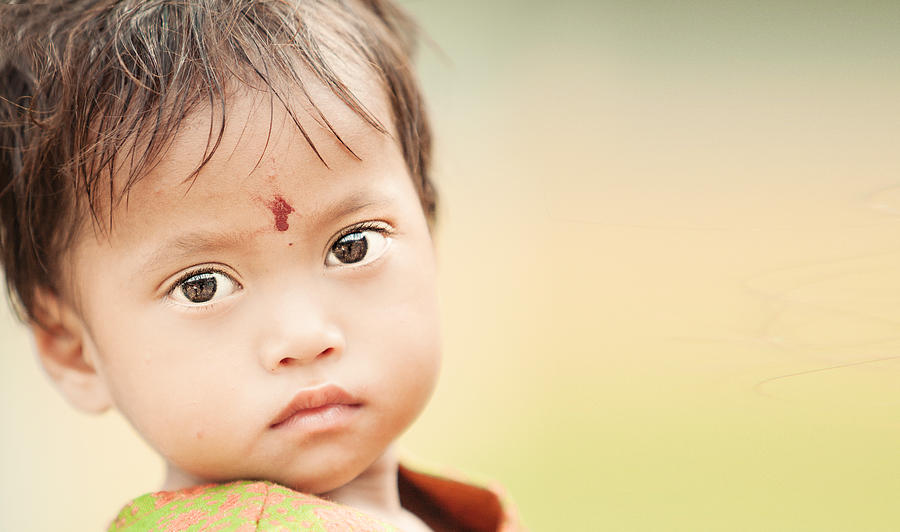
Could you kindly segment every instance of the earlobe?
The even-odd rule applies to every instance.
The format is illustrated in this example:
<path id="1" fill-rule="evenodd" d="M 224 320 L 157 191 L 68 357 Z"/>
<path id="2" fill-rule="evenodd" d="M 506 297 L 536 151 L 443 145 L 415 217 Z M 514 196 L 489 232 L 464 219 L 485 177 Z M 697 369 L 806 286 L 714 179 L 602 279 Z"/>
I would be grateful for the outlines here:
<path id="1" fill-rule="evenodd" d="M 105 382 L 98 370 L 93 354 L 88 351 L 93 347 L 87 335 L 87 331 L 79 316 L 70 305 L 62 301 L 58 296 L 40 288 L 36 300 L 40 323 L 30 323 L 34 337 L 39 358 L 46 372 L 58 388 L 72 405 L 87 412 L 100 413 L 110 408 L 112 401 Z"/>

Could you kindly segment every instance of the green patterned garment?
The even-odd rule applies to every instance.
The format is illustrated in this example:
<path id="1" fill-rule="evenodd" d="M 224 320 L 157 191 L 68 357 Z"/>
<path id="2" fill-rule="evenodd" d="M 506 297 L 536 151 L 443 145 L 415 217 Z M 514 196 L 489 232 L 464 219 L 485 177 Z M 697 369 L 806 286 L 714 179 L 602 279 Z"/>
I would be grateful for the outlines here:
<path id="1" fill-rule="evenodd" d="M 396 532 L 396 528 L 355 509 L 333 503 L 312 495 L 300 493 L 270 482 L 256 481 L 238 481 L 225 484 L 212 484 L 175 491 L 166 491 L 143 495 L 126 505 L 109 527 L 108 532 L 129 531 L 213 531 L 224 532 L 308 530 L 326 532 L 344 530 Z"/>

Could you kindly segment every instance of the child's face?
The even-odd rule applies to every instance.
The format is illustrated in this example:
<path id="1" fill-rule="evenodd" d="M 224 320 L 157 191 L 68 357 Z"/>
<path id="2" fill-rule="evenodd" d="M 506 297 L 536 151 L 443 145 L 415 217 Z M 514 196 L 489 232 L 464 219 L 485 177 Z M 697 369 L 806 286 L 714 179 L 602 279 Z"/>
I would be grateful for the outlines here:
<path id="1" fill-rule="evenodd" d="M 421 411 L 434 386 L 440 360 L 433 245 L 419 199 L 395 141 L 373 129 L 321 87 L 313 96 L 326 117 L 360 160 L 352 157 L 318 121 L 305 114 L 299 117 L 328 166 L 322 164 L 276 100 L 270 140 L 268 96 L 237 96 L 230 101 L 226 134 L 214 157 L 192 185 L 184 182 L 204 153 L 210 124 L 204 112 L 184 126 L 161 164 L 133 188 L 128 199 L 113 211 L 113 230 L 109 238 L 85 231 L 71 253 L 72 279 L 84 332 L 84 357 L 95 366 L 115 405 L 176 471 L 202 481 L 261 477 L 316 494 L 345 484 L 369 466 Z M 326 406 L 272 427 L 299 392 L 332 385 L 346 391 L 346 397 L 325 396 Z M 366 102 L 380 118 L 388 118 L 385 103 Z"/>

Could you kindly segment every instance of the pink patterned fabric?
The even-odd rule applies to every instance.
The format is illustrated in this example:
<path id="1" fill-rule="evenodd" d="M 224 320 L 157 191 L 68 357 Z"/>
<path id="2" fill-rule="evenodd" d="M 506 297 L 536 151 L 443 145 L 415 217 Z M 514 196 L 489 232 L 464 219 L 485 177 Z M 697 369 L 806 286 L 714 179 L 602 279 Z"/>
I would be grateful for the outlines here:
<path id="1" fill-rule="evenodd" d="M 131 530 L 152 531 L 220 531 L 224 532 L 310 530 L 329 532 L 336 531 L 389 532 L 398 531 L 395 527 L 358 510 L 311 495 L 298 492 L 271 482 L 257 481 L 236 481 L 224 484 L 211 484 L 174 491 L 163 491 L 144 495 L 129 502 L 109 526 L 108 532 Z M 454 521 L 459 529 L 493 532 L 511 532 L 523 530 L 508 500 L 496 491 L 436 475 L 417 472 L 401 467 L 398 475 L 407 493 L 411 493 L 445 518 Z"/>

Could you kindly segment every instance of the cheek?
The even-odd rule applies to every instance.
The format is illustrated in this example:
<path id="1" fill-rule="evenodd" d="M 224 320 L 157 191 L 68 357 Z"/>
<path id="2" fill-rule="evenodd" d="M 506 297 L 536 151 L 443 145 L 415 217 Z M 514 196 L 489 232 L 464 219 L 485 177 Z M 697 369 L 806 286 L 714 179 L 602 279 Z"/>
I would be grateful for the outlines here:
<path id="1" fill-rule="evenodd" d="M 439 371 L 441 356 L 441 342 L 434 268 L 430 261 L 407 261 L 399 255 L 393 258 L 403 266 L 394 269 L 385 282 L 380 284 L 379 292 L 368 307 L 364 328 L 358 330 L 355 335 L 362 350 L 366 345 L 377 346 L 377 354 L 367 361 L 367 370 L 382 376 L 382 383 L 375 384 L 390 396 L 404 393 L 411 402 L 425 401 L 431 393 Z"/>
<path id="2" fill-rule="evenodd" d="M 185 347 L 191 342 L 177 341 L 177 334 L 148 334 L 138 323 L 148 324 L 149 320 L 136 320 L 130 324 L 123 324 L 119 327 L 101 326 L 95 332 L 95 337 L 91 339 L 91 347 L 97 354 L 102 375 L 118 410 L 155 449 L 166 457 L 192 452 L 191 448 L 204 445 L 207 438 L 214 438 L 225 431 L 218 414 L 227 402 L 226 380 L 221 374 L 228 366 L 224 364 L 211 364 L 202 353 L 202 346 Z"/>

